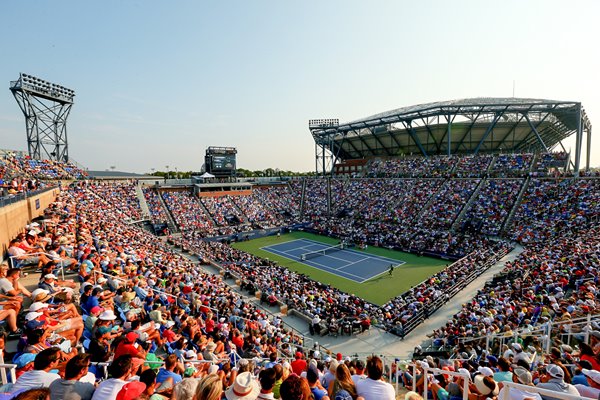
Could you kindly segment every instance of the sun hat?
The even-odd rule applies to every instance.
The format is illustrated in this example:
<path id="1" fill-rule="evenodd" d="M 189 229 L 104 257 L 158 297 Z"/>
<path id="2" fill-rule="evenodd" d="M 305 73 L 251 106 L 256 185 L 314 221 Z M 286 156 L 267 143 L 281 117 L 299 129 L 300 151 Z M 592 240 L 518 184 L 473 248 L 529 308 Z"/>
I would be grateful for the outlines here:
<path id="1" fill-rule="evenodd" d="M 228 400 L 248 400 L 255 399 L 258 395 L 260 391 L 260 387 L 257 381 L 253 377 L 250 372 L 243 372 L 237 376 L 233 384 L 230 388 L 226 390 L 225 395 Z"/>
<path id="2" fill-rule="evenodd" d="M 38 312 L 32 311 L 34 312 L 30 312 L 25 315 L 25 320 L 27 321 L 31 321 L 43 315 L 43 313 L 39 312 Z"/>
<path id="3" fill-rule="evenodd" d="M 39 302 L 35 302 L 30 305 L 29 310 L 31 312 L 37 312 L 40 310 L 49 306 L 47 303 Z"/>
<path id="4" fill-rule="evenodd" d="M 57 279 L 57 277 L 52 273 L 48 273 L 50 274 L 46 274 L 44 277 L 44 279 Z"/>
<path id="5" fill-rule="evenodd" d="M 487 367 L 479 367 L 478 370 L 479 373 L 485 376 L 493 376 L 494 374 L 493 370 L 491 368 Z"/>
<path id="6" fill-rule="evenodd" d="M 598 384 L 600 384 L 600 372 L 596 370 L 584 369 L 582 369 L 582 373 L 586 376 L 588 377 Z"/>
<path id="7" fill-rule="evenodd" d="M 49 294 L 49 291 L 44 289 L 38 288 L 31 292 L 31 298 L 34 299 L 40 294 L 42 293 L 47 294 Z"/>
<path id="8" fill-rule="evenodd" d="M 185 352 L 185 358 L 188 359 L 195 359 L 197 356 L 196 352 L 194 350 L 190 349 Z"/>
<path id="9" fill-rule="evenodd" d="M 111 321 L 116 319 L 116 316 L 112 310 L 105 310 L 98 317 L 100 320 Z"/>
<path id="10" fill-rule="evenodd" d="M 207 350 L 210 352 L 214 351 L 216 348 L 216 344 L 213 342 L 211 342 L 207 344 L 206 349 Z"/>
<path id="11" fill-rule="evenodd" d="M 480 375 L 475 376 L 474 381 L 477 390 L 480 394 L 488 396 L 488 395 L 495 396 L 497 395 L 499 391 L 496 383 L 492 377 L 480 374 Z"/>
<path id="12" fill-rule="evenodd" d="M 218 366 L 213 364 L 208 369 L 208 374 L 217 374 L 219 369 L 219 367 Z"/>

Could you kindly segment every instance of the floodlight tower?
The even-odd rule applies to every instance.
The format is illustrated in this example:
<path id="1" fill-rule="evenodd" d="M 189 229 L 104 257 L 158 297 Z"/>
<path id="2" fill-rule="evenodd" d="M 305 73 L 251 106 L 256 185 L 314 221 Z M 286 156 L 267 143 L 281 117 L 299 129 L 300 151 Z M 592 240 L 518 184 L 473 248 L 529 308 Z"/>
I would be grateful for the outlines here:
<path id="1" fill-rule="evenodd" d="M 72 106 L 75 94 L 73 90 L 63 87 L 24 73 L 20 73 L 19 79 L 10 83 L 10 89 L 25 117 L 28 148 L 29 155 L 33 158 L 38 159 L 45 158 L 64 162 L 69 161 L 66 122 Z"/>

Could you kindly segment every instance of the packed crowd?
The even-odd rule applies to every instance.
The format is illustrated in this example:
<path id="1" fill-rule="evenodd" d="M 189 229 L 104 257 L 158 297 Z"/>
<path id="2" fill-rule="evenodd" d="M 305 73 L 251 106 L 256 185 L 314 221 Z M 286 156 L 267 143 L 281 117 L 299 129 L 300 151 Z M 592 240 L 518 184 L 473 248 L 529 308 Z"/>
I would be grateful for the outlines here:
<path id="1" fill-rule="evenodd" d="M 103 199 L 115 209 L 120 214 L 120 218 L 124 218 L 135 221 L 142 219 L 142 211 L 135 190 L 135 184 L 130 182 L 124 182 L 104 183 L 98 182 L 96 183 L 90 184 L 90 189 L 98 196 Z"/>
<path id="2" fill-rule="evenodd" d="M 515 330 L 526 328 L 531 330 L 538 325 L 553 321 L 565 321 L 597 312 L 598 306 L 596 282 L 600 271 L 600 230 L 596 228 L 588 228 L 576 234 L 569 234 L 549 242 L 532 244 L 512 262 L 507 262 L 500 278 L 490 282 L 470 301 L 464 304 L 462 310 L 442 328 L 434 332 L 433 337 L 441 339 L 454 346 L 460 338 L 499 334 L 510 338 Z"/>
<path id="3" fill-rule="evenodd" d="M 523 176 L 527 175 L 532 167 L 532 163 L 535 155 L 528 153 L 524 153 L 522 154 L 503 154 L 497 155 L 492 166 L 492 173 L 501 176 Z"/>
<path id="4" fill-rule="evenodd" d="M 553 347 L 549 354 L 545 354 L 539 344 L 524 347 L 520 342 L 512 342 L 501 355 L 483 355 L 477 358 L 474 354 L 463 352 L 471 359 L 435 359 L 429 356 L 416 363 L 416 368 L 405 371 L 401 376 L 402 382 L 408 387 L 415 388 L 417 392 L 409 392 L 406 398 L 422 399 L 413 393 L 427 393 L 429 398 L 444 400 L 448 399 L 459 400 L 465 395 L 471 400 L 483 399 L 498 400 L 504 399 L 517 400 L 554 400 L 558 394 L 571 396 L 576 399 L 597 399 L 600 395 L 600 371 L 596 352 L 589 346 L 584 344 L 581 349 L 575 350 L 569 347 Z M 599 342 L 596 338 L 591 341 L 594 347 L 598 346 Z M 436 367 L 441 373 L 430 371 Z M 451 375 L 446 371 L 460 374 Z"/>
<path id="5" fill-rule="evenodd" d="M 452 171 L 458 158 L 445 156 L 433 156 L 429 157 L 408 157 L 385 159 L 374 159 L 369 163 L 367 177 L 402 177 L 406 178 L 427 177 L 433 178 L 446 176 Z"/>
<path id="6" fill-rule="evenodd" d="M 506 243 L 498 242 L 489 248 L 475 251 L 458 261 L 450 265 L 404 293 L 392 299 L 382 306 L 377 313 L 377 319 L 382 321 L 386 329 L 402 337 L 409 333 L 411 329 L 428 317 L 440 306 L 446 303 L 455 294 L 471 282 L 470 276 L 475 278 L 506 254 L 511 249 Z"/>
<path id="7" fill-rule="evenodd" d="M 556 239 L 568 232 L 573 232 L 597 219 L 600 214 L 600 180 L 596 178 L 587 178 L 571 179 L 531 179 L 511 224 L 511 235 L 513 239 L 523 243 L 546 242 Z"/>
<path id="8" fill-rule="evenodd" d="M 262 389 L 268 394 L 267 378 L 263 387 L 261 376 L 276 369 L 281 391 L 277 397 L 295 399 L 285 394 L 285 376 L 295 372 L 294 380 L 304 371 L 309 377 L 293 384 L 309 385 L 313 373 L 324 368 L 324 358 L 317 353 L 302 350 L 302 338 L 285 328 L 280 318 L 269 318 L 230 289 L 219 275 L 208 274 L 200 266 L 173 252 L 153 236 L 123 221 L 122 210 L 114 207 L 110 200 L 97 195 L 98 186 L 81 182 L 63 193 L 44 215 L 45 226 L 36 225 L 24 235 L 19 267 L 40 263 L 31 253 L 40 250 L 56 249 L 60 257 L 43 263 L 39 287 L 31 293 L 19 283 L 21 269 L 2 266 L 6 279 L 0 280 L 0 286 L 8 300 L 1 316 L 8 321 L 12 337 L 19 338 L 18 353 L 14 357 L 17 367 L 17 381 L 0 389 L 9 398 L 39 386 L 48 387 L 51 398 L 69 398 L 74 395 L 96 399 L 134 398 L 156 394 L 168 398 L 196 392 L 196 386 L 207 380 L 219 382 L 218 398 L 224 394 L 228 399 L 253 398 L 239 395 L 251 386 L 256 397 Z M 364 388 L 363 398 L 380 398 L 372 385 L 385 387 L 386 393 L 393 398 L 393 389 L 379 380 L 380 375 Z M 56 273 L 61 266 L 75 271 L 81 284 L 79 289 L 75 282 L 58 280 Z M 13 318 L 25 299 L 33 301 L 27 310 L 22 310 L 26 322 L 22 331 L 15 326 Z M 295 355 L 297 361 L 311 354 L 316 365 L 309 368 L 279 357 Z M 303 300 L 328 308 L 324 297 L 318 298 L 307 292 Z M 104 378 L 101 363 L 108 363 L 109 380 Z M 330 389 L 334 395 L 340 388 L 319 384 L 320 390 Z M 250 359 L 269 361 L 253 365 Z"/>
<path id="9" fill-rule="evenodd" d="M 498 234 L 515 203 L 520 190 L 523 184 L 523 179 L 488 179 L 478 193 L 476 198 L 467 210 L 464 219 L 470 221 L 475 219 L 481 222 L 481 226 L 480 231 L 484 234 L 493 236 Z"/>
<path id="10" fill-rule="evenodd" d="M 51 160 L 38 160 L 16 152 L 5 152 L 0 159 L 0 179 L 9 179 L 16 178 L 29 179 L 34 178 L 38 180 L 64 180 L 81 179 L 88 176 L 87 172 L 70 162 L 62 162 Z"/>
<path id="11" fill-rule="evenodd" d="M 167 216 L 158 194 L 154 188 L 143 187 L 142 189 L 150 214 L 151 219 L 153 223 L 165 223 L 169 220 Z"/>

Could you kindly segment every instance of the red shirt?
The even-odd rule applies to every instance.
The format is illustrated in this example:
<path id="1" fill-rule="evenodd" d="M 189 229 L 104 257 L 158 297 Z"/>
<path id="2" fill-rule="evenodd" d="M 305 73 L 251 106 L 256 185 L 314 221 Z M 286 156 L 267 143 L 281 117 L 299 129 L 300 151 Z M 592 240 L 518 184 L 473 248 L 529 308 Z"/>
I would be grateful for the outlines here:
<path id="1" fill-rule="evenodd" d="M 123 355 L 130 355 L 133 357 L 137 357 L 139 352 L 138 350 L 133 344 L 132 344 L 124 341 L 120 342 L 115 351 L 114 358 L 115 359 Z"/>
<path id="2" fill-rule="evenodd" d="M 307 366 L 307 361 L 303 359 L 297 359 L 290 363 L 290 364 L 293 371 L 296 375 L 300 376 L 302 372 L 306 370 Z"/>

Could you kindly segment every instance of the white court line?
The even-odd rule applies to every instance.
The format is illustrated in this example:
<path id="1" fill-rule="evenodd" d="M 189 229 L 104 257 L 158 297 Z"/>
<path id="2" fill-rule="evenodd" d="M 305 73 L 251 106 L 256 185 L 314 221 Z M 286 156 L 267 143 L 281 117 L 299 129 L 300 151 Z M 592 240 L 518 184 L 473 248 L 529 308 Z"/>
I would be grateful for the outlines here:
<path id="1" fill-rule="evenodd" d="M 366 281 L 365 277 L 356 275 L 348 272 L 342 271 L 340 272 L 344 272 L 342 273 L 353 276 L 357 278 L 362 279 L 362 281 L 358 281 L 358 283 L 362 283 Z M 314 264 L 320 265 L 322 267 L 330 269 L 331 267 L 325 265 L 317 262 L 311 262 Z M 355 280 L 347 278 L 342 275 L 334 274 L 339 277 L 340 277 L 356 282 Z M 338 271 L 337 269 L 333 269 L 334 271 Z M 325 270 L 325 272 L 329 272 L 330 271 Z M 319 269 L 321 268 L 316 268 Z"/>
<path id="2" fill-rule="evenodd" d="M 260 248 L 263 250 L 273 252 L 274 254 L 283 253 L 282 256 L 294 261 L 310 266 L 319 270 L 324 271 L 351 281 L 359 283 L 363 283 L 373 279 L 387 272 L 387 269 L 376 275 L 368 277 L 360 276 L 343 270 L 351 266 L 365 261 L 371 259 L 382 261 L 384 260 L 393 262 L 395 267 L 398 267 L 405 264 L 405 261 L 397 260 L 382 256 L 369 254 L 346 248 L 339 250 L 342 251 L 346 251 L 361 257 L 358 261 L 352 262 L 326 254 L 321 257 L 329 257 L 336 260 L 345 262 L 349 264 L 336 268 L 317 262 L 310 260 L 306 260 L 302 261 L 298 256 L 289 253 L 290 251 L 294 251 L 306 249 L 307 246 L 316 244 L 323 246 L 324 249 L 332 246 L 321 242 L 305 238 L 301 238 Z M 306 246 L 296 247 L 288 251 L 273 249 L 269 250 L 269 247 L 277 246 L 277 245 L 292 242 L 309 242 Z M 337 271 L 363 280 L 357 281 L 336 273 Z M 319 266 L 323 268 L 321 268 L 310 265 L 308 261 Z"/>

